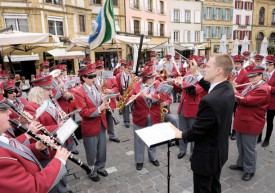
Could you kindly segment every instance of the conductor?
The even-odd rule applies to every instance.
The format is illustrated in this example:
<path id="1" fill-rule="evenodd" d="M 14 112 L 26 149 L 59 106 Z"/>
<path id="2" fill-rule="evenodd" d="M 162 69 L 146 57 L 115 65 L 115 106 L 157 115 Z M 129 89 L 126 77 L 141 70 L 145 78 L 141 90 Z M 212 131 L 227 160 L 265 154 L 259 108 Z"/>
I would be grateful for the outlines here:
<path id="1" fill-rule="evenodd" d="M 197 64 L 194 60 L 190 61 L 192 74 L 196 76 L 200 86 L 208 92 L 208 94 L 204 96 L 200 102 L 196 119 L 190 130 L 186 132 L 182 132 L 179 130 L 175 129 L 176 133 L 176 138 L 181 138 L 186 142 L 195 142 L 191 162 L 191 167 L 193 174 L 194 193 L 221 193 L 220 175 L 223 166 L 228 158 L 228 136 L 231 128 L 232 116 L 235 100 L 234 92 L 232 86 L 227 79 L 228 76 L 233 68 L 233 62 L 229 55 L 219 54 L 211 57 L 206 65 L 204 78 L 199 74 Z"/>

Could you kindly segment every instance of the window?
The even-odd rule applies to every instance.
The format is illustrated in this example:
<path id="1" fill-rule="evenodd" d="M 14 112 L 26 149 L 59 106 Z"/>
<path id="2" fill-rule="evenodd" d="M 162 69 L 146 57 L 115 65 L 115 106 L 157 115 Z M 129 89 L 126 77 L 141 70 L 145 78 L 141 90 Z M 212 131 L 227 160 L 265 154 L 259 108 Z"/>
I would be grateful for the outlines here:
<path id="1" fill-rule="evenodd" d="M 153 23 L 152 22 L 148 22 L 148 35 L 153 35 Z"/>
<path id="2" fill-rule="evenodd" d="M 247 10 L 252 10 L 252 2 L 245 2 L 244 9 Z"/>
<path id="3" fill-rule="evenodd" d="M 241 1 L 235 1 L 235 9 L 243 9 L 243 2 Z"/>
<path id="4" fill-rule="evenodd" d="M 191 34 L 190 31 L 185 31 L 184 34 L 185 32 L 184 37 L 184 39 L 185 43 L 189 43 L 191 38 Z"/>
<path id="5" fill-rule="evenodd" d="M 118 0 L 113 0 L 113 4 L 114 6 L 118 6 Z"/>
<path id="6" fill-rule="evenodd" d="M 272 14 L 272 16 L 271 25 L 275 25 L 275 9 L 273 9 Z"/>
<path id="7" fill-rule="evenodd" d="M 174 9 L 174 22 L 180 22 L 180 10 L 176 9 Z"/>
<path id="8" fill-rule="evenodd" d="M 61 5 L 62 3 L 62 1 L 60 0 L 47 0 L 44 2 L 58 5 Z"/>
<path id="9" fill-rule="evenodd" d="M 265 13 L 265 9 L 262 7 L 261 6 L 259 13 L 259 25 L 264 25 Z"/>
<path id="10" fill-rule="evenodd" d="M 245 23 L 246 25 L 250 25 L 250 16 L 246 16 L 246 20 Z"/>
<path id="11" fill-rule="evenodd" d="M 174 31 L 174 37 L 173 35 L 174 39 L 174 42 L 178 43 L 179 41 L 179 36 L 180 32 L 178 31 Z"/>
<path id="12" fill-rule="evenodd" d="M 199 42 L 200 40 L 200 31 L 195 31 L 195 42 Z"/>
<path id="13" fill-rule="evenodd" d="M 163 37 L 164 37 L 164 24 L 160 24 L 160 36 Z"/>
<path id="14" fill-rule="evenodd" d="M 219 38 L 221 35 L 221 28 L 220 27 L 216 27 L 215 36 L 215 38 Z"/>
<path id="15" fill-rule="evenodd" d="M 152 2 L 153 4 L 152 0 L 146 0 L 147 2 L 148 7 L 147 11 L 148 11 L 152 12 L 153 10 L 153 6 Z"/>
<path id="16" fill-rule="evenodd" d="M 4 13 L 4 18 L 6 26 L 6 28 L 7 28 L 11 26 L 13 26 L 13 29 L 19 31 L 25 32 L 29 32 L 28 26 L 28 22 L 27 15 L 25 14 L 11 14 L 5 15 Z"/>
<path id="17" fill-rule="evenodd" d="M 209 7 L 207 7 L 206 10 L 205 19 L 210 19 L 211 17 L 211 10 L 213 10 Z"/>
<path id="18" fill-rule="evenodd" d="M 239 25 L 240 23 L 240 17 L 241 19 L 240 15 L 236 15 L 236 24 Z"/>
<path id="19" fill-rule="evenodd" d="M 48 19 L 49 34 L 50 33 L 54 35 L 58 35 L 62 36 L 64 35 L 63 28 L 63 21 L 59 19 Z"/>
<path id="20" fill-rule="evenodd" d="M 214 50 L 213 51 L 214 53 L 218 53 L 219 51 L 220 45 L 214 45 Z"/>
<path id="21" fill-rule="evenodd" d="M 134 20 L 134 33 L 136 34 L 140 34 L 140 21 L 138 20 Z"/>
<path id="22" fill-rule="evenodd" d="M 230 9 L 226 9 L 225 12 L 225 19 L 226 21 L 230 20 Z"/>
<path id="23" fill-rule="evenodd" d="M 226 38 L 231 38 L 231 28 L 229 27 L 225 27 L 225 32 Z"/>
<path id="24" fill-rule="evenodd" d="M 162 1 L 160 1 L 160 14 L 164 14 L 164 2 Z"/>
<path id="25" fill-rule="evenodd" d="M 101 0 L 90 0 L 90 4 L 99 4 L 100 5 L 101 4 Z"/>
<path id="26" fill-rule="evenodd" d="M 204 32 L 204 37 L 206 38 L 210 38 L 211 31 L 211 27 L 209 26 L 208 26 L 203 29 L 205 29 Z"/>
<path id="27" fill-rule="evenodd" d="M 80 32 L 85 32 L 86 31 L 85 22 L 85 15 L 79 15 L 79 20 Z"/>
<path id="28" fill-rule="evenodd" d="M 220 18 L 221 14 L 221 9 L 220 8 L 216 8 L 216 11 L 215 20 L 220 20 L 221 16 Z"/>
<path id="29" fill-rule="evenodd" d="M 133 0 L 133 8 L 139 9 L 139 0 Z"/>
<path id="30" fill-rule="evenodd" d="M 191 23 L 191 11 L 189 10 L 185 10 L 185 22 L 187 23 Z"/>

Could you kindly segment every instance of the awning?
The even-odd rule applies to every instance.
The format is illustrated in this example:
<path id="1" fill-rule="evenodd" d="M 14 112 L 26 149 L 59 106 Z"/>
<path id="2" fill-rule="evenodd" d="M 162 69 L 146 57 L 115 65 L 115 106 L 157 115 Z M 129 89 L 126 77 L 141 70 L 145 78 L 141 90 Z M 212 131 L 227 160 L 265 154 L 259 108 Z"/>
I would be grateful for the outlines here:
<path id="1" fill-rule="evenodd" d="M 193 49 L 194 48 L 194 44 L 188 44 L 182 45 L 175 43 L 173 43 L 173 45 L 174 49 L 184 51 L 182 50 L 186 50 Z M 167 47 L 168 47 L 168 42 L 164 42 L 164 43 L 157 45 L 154 47 L 149 50 L 156 50 L 163 49 Z"/>
<path id="2" fill-rule="evenodd" d="M 11 61 L 14 62 L 29 61 L 34 61 L 39 60 L 39 58 L 38 54 L 33 54 L 35 55 L 11 55 Z M 8 58 L 6 55 L 4 58 L 4 62 L 9 62 Z"/>
<path id="3" fill-rule="evenodd" d="M 50 54 L 54 57 L 55 60 L 66 60 L 70 59 L 85 58 L 85 53 L 81 51 L 73 51 L 67 52 L 66 49 L 56 49 L 52 50 L 46 52 Z"/>

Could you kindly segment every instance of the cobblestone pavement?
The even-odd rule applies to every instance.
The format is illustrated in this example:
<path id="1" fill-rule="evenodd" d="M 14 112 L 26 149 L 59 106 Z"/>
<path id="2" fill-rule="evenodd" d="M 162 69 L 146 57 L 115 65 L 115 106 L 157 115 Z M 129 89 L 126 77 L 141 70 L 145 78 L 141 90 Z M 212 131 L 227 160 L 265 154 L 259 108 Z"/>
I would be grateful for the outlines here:
<path id="1" fill-rule="evenodd" d="M 69 161 L 68 164 L 68 176 L 67 178 L 69 187 L 73 192 L 94 193 L 137 193 L 141 192 L 148 193 L 167 192 L 167 145 L 157 146 L 157 158 L 160 162 L 160 166 L 157 167 L 150 163 L 145 152 L 145 160 L 143 170 L 137 171 L 135 167 L 133 147 L 133 133 L 132 126 L 126 129 L 123 124 L 122 117 L 115 112 L 116 116 L 120 118 L 120 123 L 115 128 L 116 134 L 122 142 L 118 143 L 107 141 L 107 161 L 106 168 L 109 173 L 107 177 L 100 177 L 100 182 L 94 182 L 90 180 L 86 174 L 81 168 Z M 232 171 L 227 167 L 231 164 L 235 164 L 237 157 L 236 141 L 230 140 L 229 154 L 229 158 L 224 167 L 221 176 L 222 191 L 225 193 L 275 193 L 275 153 L 275 137 L 273 133 L 271 144 L 266 148 L 261 147 L 261 145 L 257 145 L 257 171 L 251 181 L 247 182 L 241 180 L 243 173 L 240 171 Z M 187 153 L 184 158 L 179 160 L 176 155 L 179 153 L 178 146 L 170 147 L 171 153 L 170 161 L 171 181 L 170 193 L 189 193 L 193 192 L 192 173 L 189 159 L 190 155 L 189 148 Z M 86 158 L 83 143 L 76 147 L 80 152 L 79 157 L 86 162 Z M 179 103 L 173 103 L 170 108 L 174 114 Z"/>

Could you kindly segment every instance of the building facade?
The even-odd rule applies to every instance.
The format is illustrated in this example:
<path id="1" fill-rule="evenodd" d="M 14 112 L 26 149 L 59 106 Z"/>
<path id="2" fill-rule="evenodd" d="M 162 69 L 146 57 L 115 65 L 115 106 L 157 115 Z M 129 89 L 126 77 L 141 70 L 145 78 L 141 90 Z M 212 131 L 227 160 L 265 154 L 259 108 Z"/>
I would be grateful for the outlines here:
<path id="1" fill-rule="evenodd" d="M 226 35 L 227 43 L 228 47 L 227 50 L 230 50 L 232 47 L 232 43 L 233 21 L 232 23 L 233 17 L 233 1 L 231 0 L 204 0 L 203 3 L 202 27 L 204 34 L 204 42 L 208 44 L 207 49 L 206 55 L 208 58 L 211 54 L 219 52 L 220 42 L 222 35 Z"/>
<path id="2" fill-rule="evenodd" d="M 90 4 L 90 0 L 19 0 L 2 0 L 0 3 L 0 29 L 6 28 L 12 25 L 14 30 L 37 33 L 50 33 L 58 36 L 61 42 L 64 42 L 64 45 L 68 45 L 71 38 L 82 36 L 87 36 L 91 32 L 92 26 L 92 22 Z M 20 62 L 14 65 L 21 68 L 15 70 L 27 77 L 31 75 L 27 73 L 35 74 L 35 72 L 39 71 L 39 65 L 43 59 L 55 59 L 54 57 L 48 56 L 48 58 L 39 53 L 39 61 L 30 61 Z M 78 68 L 78 56 L 72 57 L 68 57 L 64 55 L 64 56 L 58 59 L 68 60 L 68 67 L 72 72 L 76 72 Z M 25 62 L 29 64 L 22 68 Z"/>
<path id="3" fill-rule="evenodd" d="M 204 38 L 203 33 L 201 26 L 201 16 L 202 2 L 200 1 L 175 0 L 171 0 L 171 6 L 170 4 L 171 9 L 170 13 L 171 19 L 171 25 L 170 23 L 171 29 L 171 38 L 175 44 L 176 43 L 177 43 L 183 46 L 191 49 L 200 44 L 204 42 Z M 199 55 L 204 55 L 204 50 L 199 50 Z"/>
<path id="4" fill-rule="evenodd" d="M 250 0 L 234 0 L 233 5 L 234 6 L 233 13 L 233 40 L 237 39 L 239 40 L 243 40 L 246 35 L 248 39 L 250 41 L 251 41 L 252 35 L 252 31 L 253 11 L 253 2 Z M 239 47 L 239 52 L 241 49 L 241 44 Z"/>
<path id="5" fill-rule="evenodd" d="M 170 35 L 170 23 L 169 19 L 170 11 L 170 0 L 131 0 L 125 1 L 126 27 L 126 31 L 130 33 L 137 34 L 144 34 L 146 39 L 150 39 L 150 42 L 146 45 L 143 46 L 143 48 L 149 49 L 157 45 L 167 41 Z"/>
<path id="6" fill-rule="evenodd" d="M 260 51 L 261 44 L 265 36 L 266 37 L 268 38 L 269 44 L 275 44 L 275 4 L 274 0 L 254 0 L 253 24 L 252 37 L 252 51 L 255 52 L 259 53 Z"/>

